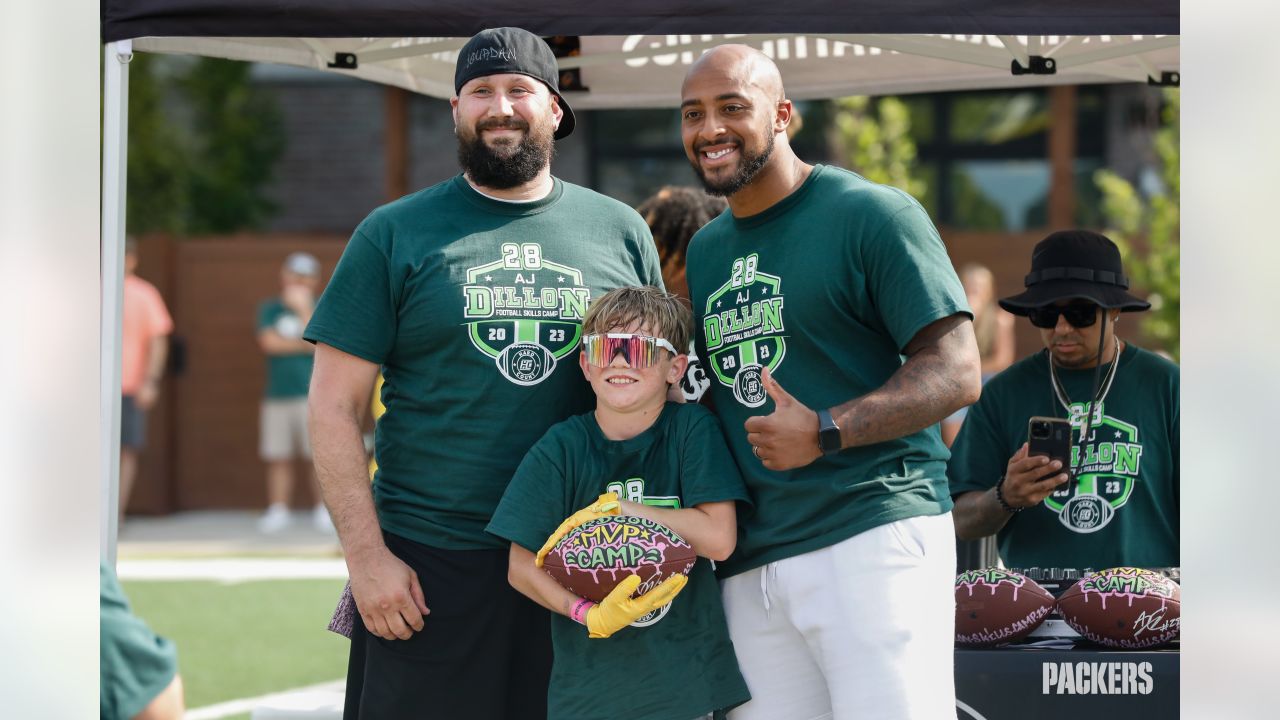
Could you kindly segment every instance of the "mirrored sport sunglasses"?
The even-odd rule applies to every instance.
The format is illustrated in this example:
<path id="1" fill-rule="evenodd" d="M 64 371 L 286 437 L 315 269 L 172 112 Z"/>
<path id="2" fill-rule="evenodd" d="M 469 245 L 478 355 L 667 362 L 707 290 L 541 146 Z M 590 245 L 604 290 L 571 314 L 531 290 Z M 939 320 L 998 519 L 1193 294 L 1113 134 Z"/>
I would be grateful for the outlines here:
<path id="1" fill-rule="evenodd" d="M 1097 320 L 1098 315 L 1097 311 L 1099 306 L 1094 303 L 1073 303 L 1065 306 L 1056 306 L 1050 305 L 1032 308 L 1028 312 L 1028 318 L 1033 326 L 1048 329 L 1056 326 L 1060 315 L 1064 317 L 1071 326 L 1078 329 L 1092 326 Z"/>
<path id="2" fill-rule="evenodd" d="M 674 356 L 678 354 L 670 342 L 662 338 L 630 333 L 614 333 L 584 335 L 582 345 L 588 363 L 602 368 L 610 365 L 617 354 L 622 353 L 623 357 L 633 369 L 644 369 L 655 365 L 659 358 L 658 349 L 665 349 Z"/>

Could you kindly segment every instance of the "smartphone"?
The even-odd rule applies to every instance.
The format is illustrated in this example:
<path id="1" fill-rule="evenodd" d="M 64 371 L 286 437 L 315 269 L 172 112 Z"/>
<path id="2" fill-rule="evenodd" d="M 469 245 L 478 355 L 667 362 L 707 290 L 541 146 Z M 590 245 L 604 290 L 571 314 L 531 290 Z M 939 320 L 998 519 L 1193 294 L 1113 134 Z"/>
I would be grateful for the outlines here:
<path id="1" fill-rule="evenodd" d="M 1061 461 L 1063 469 L 1049 474 L 1057 474 L 1064 471 L 1072 476 L 1070 463 L 1072 430 L 1069 420 L 1054 417 L 1032 416 L 1028 422 L 1028 456 L 1044 456 Z"/>

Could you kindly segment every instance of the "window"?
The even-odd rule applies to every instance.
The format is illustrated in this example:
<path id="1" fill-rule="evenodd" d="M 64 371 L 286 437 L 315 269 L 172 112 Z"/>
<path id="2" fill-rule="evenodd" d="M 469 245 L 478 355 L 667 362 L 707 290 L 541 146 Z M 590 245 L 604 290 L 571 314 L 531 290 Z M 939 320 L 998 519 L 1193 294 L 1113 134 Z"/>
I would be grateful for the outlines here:
<path id="1" fill-rule="evenodd" d="M 1048 204 L 1052 178 L 1048 141 L 1052 117 L 1048 90 L 1043 87 L 1017 90 L 940 93 L 907 98 L 912 120 L 912 136 L 917 144 L 917 174 L 929 182 L 928 194 L 921 200 L 938 224 L 962 229 L 1015 232 L 1045 226 L 1048 222 Z M 1075 223 L 1096 226 L 1100 214 L 1098 193 L 1092 182 L 1091 171 L 1102 166 L 1107 144 L 1104 126 L 1104 88 L 1100 86 L 1077 87 L 1075 183 L 1076 204 Z"/>

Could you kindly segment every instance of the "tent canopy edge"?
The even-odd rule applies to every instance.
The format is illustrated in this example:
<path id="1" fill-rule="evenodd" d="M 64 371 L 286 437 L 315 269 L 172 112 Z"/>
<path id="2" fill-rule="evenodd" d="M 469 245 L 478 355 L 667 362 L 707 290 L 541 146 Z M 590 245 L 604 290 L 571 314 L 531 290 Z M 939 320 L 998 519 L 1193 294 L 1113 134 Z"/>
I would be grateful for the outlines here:
<path id="1" fill-rule="evenodd" d="M 109 41 L 150 36 L 195 37 L 220 36 L 263 37 L 468 37 L 485 28 L 514 24 L 541 35 L 633 35 L 755 33 L 848 33 L 1030 35 L 1175 35 L 1180 33 L 1179 0 L 921 0 L 862 0 L 854 4 L 829 0 L 789 0 L 786 4 L 761 0 L 705 0 L 694 9 L 684 0 L 650 0 L 642 5 L 585 4 L 578 0 L 544 0 L 535 10 L 522 0 L 489 0 L 481 4 L 464 0 L 315 0 L 301 5 L 285 0 L 229 0 L 215 4 L 201 0 L 101 0 L 102 40 Z"/>

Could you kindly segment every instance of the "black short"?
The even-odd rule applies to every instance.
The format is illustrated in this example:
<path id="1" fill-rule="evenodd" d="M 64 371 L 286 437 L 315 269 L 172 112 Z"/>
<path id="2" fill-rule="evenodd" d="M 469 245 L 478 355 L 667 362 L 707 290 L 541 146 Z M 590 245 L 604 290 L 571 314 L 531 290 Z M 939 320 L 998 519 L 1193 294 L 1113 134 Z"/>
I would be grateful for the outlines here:
<path id="1" fill-rule="evenodd" d="M 424 628 L 407 640 L 384 640 L 369 633 L 357 616 L 352 641 L 347 680 L 344 720 L 545 720 L 552 657 L 549 613 L 513 589 L 507 580 L 509 550 L 444 550 L 424 545 L 384 532 L 388 548 L 417 572 L 430 613 L 424 619 Z"/>
<path id="2" fill-rule="evenodd" d="M 121 446 L 137 451 L 144 449 L 146 438 L 146 412 L 138 407 L 135 400 L 132 396 L 124 395 L 121 400 Z"/>

